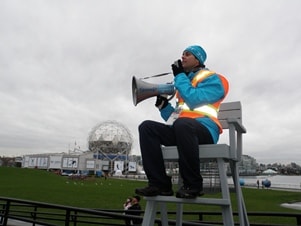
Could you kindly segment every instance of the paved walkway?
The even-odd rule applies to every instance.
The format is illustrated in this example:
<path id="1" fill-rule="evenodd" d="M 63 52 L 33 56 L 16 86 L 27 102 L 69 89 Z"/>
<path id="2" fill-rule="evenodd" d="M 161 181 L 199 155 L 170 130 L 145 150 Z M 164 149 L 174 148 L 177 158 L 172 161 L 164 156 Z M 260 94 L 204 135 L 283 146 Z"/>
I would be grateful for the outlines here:
<path id="1" fill-rule="evenodd" d="M 284 203 L 280 205 L 287 208 L 289 208 L 299 210 L 301 210 L 301 202 L 298 202 L 294 203 Z"/>
<path id="2" fill-rule="evenodd" d="M 34 223 L 30 223 L 22 221 L 10 219 L 9 218 L 7 226 L 32 226 L 33 224 Z M 36 224 L 34 225 L 38 226 L 40 226 L 42 225 Z"/>

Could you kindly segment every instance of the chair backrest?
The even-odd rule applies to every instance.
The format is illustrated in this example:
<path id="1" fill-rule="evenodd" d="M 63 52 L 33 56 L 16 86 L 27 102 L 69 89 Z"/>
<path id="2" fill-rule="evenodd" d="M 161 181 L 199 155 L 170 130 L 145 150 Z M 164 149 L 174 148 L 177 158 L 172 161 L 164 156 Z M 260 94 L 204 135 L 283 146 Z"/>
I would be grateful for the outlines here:
<path id="1" fill-rule="evenodd" d="M 231 118 L 232 119 L 237 119 L 241 122 L 242 122 L 242 118 L 241 103 L 238 101 L 234 102 L 226 102 L 221 104 L 220 107 L 218 115 L 218 118 L 220 122 L 222 125 L 223 129 L 228 129 L 228 126 L 227 119 Z"/>

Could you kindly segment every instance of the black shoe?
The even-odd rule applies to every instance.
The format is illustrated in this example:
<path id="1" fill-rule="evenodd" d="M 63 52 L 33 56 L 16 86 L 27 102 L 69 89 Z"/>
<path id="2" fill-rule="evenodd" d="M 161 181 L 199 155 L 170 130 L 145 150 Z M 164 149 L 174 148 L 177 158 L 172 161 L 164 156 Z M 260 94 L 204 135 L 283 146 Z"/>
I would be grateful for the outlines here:
<path id="1" fill-rule="evenodd" d="M 195 189 L 184 186 L 182 187 L 177 191 L 176 196 L 178 198 L 194 199 L 195 198 L 198 196 L 200 196 L 204 195 L 204 193 L 202 189 Z"/>
<path id="2" fill-rule="evenodd" d="M 166 196 L 171 196 L 173 195 L 173 191 L 170 189 L 161 189 L 153 186 L 149 186 L 144 188 L 139 188 L 135 189 L 135 193 L 142 196 L 155 196 L 159 195 Z"/>

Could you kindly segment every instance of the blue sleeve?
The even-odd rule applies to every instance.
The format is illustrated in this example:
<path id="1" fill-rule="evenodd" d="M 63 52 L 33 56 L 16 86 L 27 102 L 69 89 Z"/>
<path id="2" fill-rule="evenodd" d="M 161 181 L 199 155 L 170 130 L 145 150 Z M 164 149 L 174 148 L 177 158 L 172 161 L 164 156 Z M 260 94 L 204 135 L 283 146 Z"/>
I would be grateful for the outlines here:
<path id="1" fill-rule="evenodd" d="M 188 76 L 187 77 L 184 73 L 175 77 L 175 88 L 176 88 L 187 105 L 192 109 L 202 105 L 207 104 L 214 103 L 224 97 L 225 93 L 225 91 L 222 82 L 219 77 L 215 74 L 205 79 L 201 82 L 197 84 L 197 87 L 193 87 L 190 80 Z"/>
<path id="2" fill-rule="evenodd" d="M 160 111 L 161 116 L 166 122 L 172 113 L 173 113 L 174 109 L 170 103 L 168 103 L 168 105 L 164 108 L 160 110 Z"/>

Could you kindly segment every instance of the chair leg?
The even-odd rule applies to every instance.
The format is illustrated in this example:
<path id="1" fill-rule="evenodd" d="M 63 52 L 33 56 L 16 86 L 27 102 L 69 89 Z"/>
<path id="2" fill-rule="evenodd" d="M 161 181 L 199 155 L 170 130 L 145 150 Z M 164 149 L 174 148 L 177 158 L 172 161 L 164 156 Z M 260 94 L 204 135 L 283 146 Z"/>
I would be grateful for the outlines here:
<path id="1" fill-rule="evenodd" d="M 249 222 L 247 215 L 247 213 L 243 197 L 239 181 L 239 175 L 237 163 L 233 161 L 231 161 L 230 164 L 231 171 L 234 185 L 236 194 L 237 204 L 238 211 L 239 217 L 240 226 L 248 226 L 250 225 Z"/>
<path id="2" fill-rule="evenodd" d="M 219 172 L 221 182 L 222 198 L 225 199 L 227 199 L 229 201 L 229 205 L 225 206 L 222 207 L 222 209 L 223 221 L 224 225 L 234 225 L 233 215 L 232 212 L 231 201 L 228 184 L 224 161 L 223 159 L 219 158 L 217 159 Z"/>
<path id="3" fill-rule="evenodd" d="M 145 213 L 143 219 L 142 226 L 147 226 L 154 225 L 155 217 L 156 217 L 157 205 L 156 201 L 150 200 L 148 200 L 146 204 Z"/>
<path id="4" fill-rule="evenodd" d="M 164 226 L 168 226 L 168 221 L 167 208 L 166 203 L 161 203 L 158 205 L 160 205 L 161 221 L 161 225 Z"/>
<path id="5" fill-rule="evenodd" d="M 177 206 L 177 210 L 176 214 L 177 212 L 176 219 L 176 226 L 182 226 L 183 216 L 183 205 L 182 203 L 178 203 Z"/>

